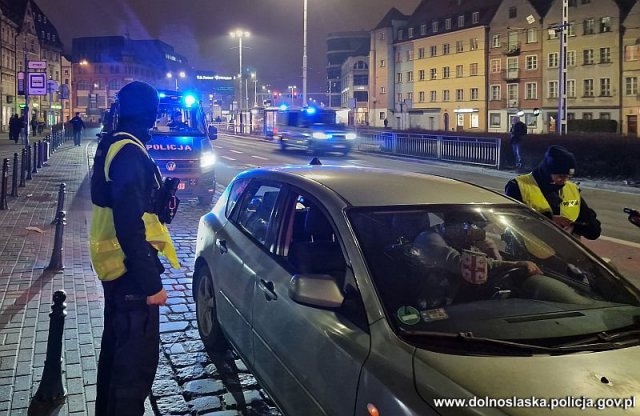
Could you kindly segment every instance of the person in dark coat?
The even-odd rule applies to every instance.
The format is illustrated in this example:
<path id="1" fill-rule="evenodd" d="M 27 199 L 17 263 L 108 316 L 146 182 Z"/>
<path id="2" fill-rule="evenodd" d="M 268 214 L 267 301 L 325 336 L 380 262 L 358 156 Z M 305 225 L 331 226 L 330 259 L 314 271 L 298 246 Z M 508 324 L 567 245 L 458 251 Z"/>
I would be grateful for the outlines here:
<path id="1" fill-rule="evenodd" d="M 74 117 L 70 121 L 71 126 L 72 124 L 74 143 L 75 146 L 81 146 L 81 140 L 82 130 L 86 127 L 83 121 L 80 117 L 80 113 L 76 112 Z"/>
<path id="2" fill-rule="evenodd" d="M 517 116 L 512 118 L 512 126 L 510 130 L 510 142 L 512 149 L 516 169 L 521 169 L 525 166 L 522 158 L 520 149 L 521 143 L 523 139 L 527 134 L 527 128 L 525 124 Z"/>
<path id="3" fill-rule="evenodd" d="M 14 141 L 17 145 L 19 138 L 20 132 L 22 128 L 22 122 L 16 113 L 10 118 L 9 125 L 9 139 Z"/>

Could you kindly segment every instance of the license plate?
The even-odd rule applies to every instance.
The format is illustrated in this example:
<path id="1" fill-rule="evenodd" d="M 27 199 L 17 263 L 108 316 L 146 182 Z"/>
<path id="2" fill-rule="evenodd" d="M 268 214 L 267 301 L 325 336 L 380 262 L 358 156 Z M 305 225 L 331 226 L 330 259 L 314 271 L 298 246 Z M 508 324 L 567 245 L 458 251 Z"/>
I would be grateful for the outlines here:
<path id="1" fill-rule="evenodd" d="M 176 189 L 180 190 L 184 190 L 186 188 L 186 184 L 184 183 L 179 183 L 178 186 L 178 188 Z"/>

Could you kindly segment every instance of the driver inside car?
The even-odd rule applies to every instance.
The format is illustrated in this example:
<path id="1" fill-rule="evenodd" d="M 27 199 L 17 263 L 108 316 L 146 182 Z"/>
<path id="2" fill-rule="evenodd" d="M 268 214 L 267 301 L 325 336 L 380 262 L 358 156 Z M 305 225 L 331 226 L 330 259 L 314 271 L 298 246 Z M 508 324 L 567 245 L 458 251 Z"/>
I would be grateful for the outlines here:
<path id="1" fill-rule="evenodd" d="M 489 297 L 496 292 L 494 275 L 500 279 L 517 271 L 519 275 L 530 276 L 543 274 L 538 265 L 530 261 L 503 261 L 498 248 L 492 240 L 487 237 L 485 229 L 487 222 L 480 213 L 460 213 L 446 213 L 443 223 L 428 229 L 417 236 L 413 243 L 422 264 L 427 270 L 427 280 L 433 280 L 435 275 L 439 287 L 448 286 L 446 299 L 430 299 L 427 288 L 427 297 L 423 302 L 425 307 L 438 307 L 453 301 L 462 302 L 485 296 Z"/>

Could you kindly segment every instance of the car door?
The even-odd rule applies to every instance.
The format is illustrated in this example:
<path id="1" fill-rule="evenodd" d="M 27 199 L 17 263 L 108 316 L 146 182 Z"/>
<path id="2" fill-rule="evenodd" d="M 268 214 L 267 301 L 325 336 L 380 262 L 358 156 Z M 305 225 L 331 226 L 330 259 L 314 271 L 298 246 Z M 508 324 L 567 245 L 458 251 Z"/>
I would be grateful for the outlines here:
<path id="1" fill-rule="evenodd" d="M 275 400 L 286 414 L 316 415 L 353 415 L 360 372 L 369 350 L 369 335 L 363 306 L 339 243 L 324 211 L 320 211 L 320 205 L 297 192 L 292 191 L 280 200 L 285 204 L 280 208 L 279 226 L 272 229 L 273 233 L 270 257 L 250 264 L 256 274 L 256 288 L 253 320 L 255 368 L 267 390 L 272 392 Z M 295 302 L 288 295 L 289 283 L 293 275 L 301 271 L 288 260 L 293 244 L 312 245 L 314 240 L 329 248 L 335 242 L 334 256 L 315 256 L 315 263 L 335 269 L 342 287 L 349 287 L 349 295 L 343 309 L 337 311 L 306 306 Z M 323 217 L 325 225 L 313 233 L 308 229 L 310 213 L 317 209 Z M 320 267 L 317 274 L 326 274 L 330 270 Z M 306 274 L 312 274 L 313 270 L 306 270 Z"/>
<path id="2" fill-rule="evenodd" d="M 216 258 L 213 265 L 214 273 L 218 287 L 218 317 L 233 344 L 251 365 L 253 355 L 251 327 L 252 317 L 252 300 L 254 295 L 255 275 L 247 260 L 267 257 L 263 247 L 268 225 L 280 191 L 279 187 L 253 180 L 247 185 L 243 195 L 231 215 L 230 220 L 216 237 Z"/>

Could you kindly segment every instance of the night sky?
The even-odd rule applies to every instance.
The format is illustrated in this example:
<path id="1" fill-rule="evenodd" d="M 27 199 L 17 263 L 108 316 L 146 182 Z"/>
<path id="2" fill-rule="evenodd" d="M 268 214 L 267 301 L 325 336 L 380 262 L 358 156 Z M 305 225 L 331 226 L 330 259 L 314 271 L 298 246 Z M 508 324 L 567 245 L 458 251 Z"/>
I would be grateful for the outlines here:
<path id="1" fill-rule="evenodd" d="M 65 45 L 66 51 L 70 53 L 72 37 L 116 35 L 129 34 L 132 39 L 158 38 L 174 46 L 177 52 L 187 57 L 191 65 L 200 70 L 212 70 L 225 75 L 234 75 L 238 70 L 238 42 L 229 37 L 229 30 L 241 27 L 251 32 L 252 37 L 245 41 L 243 52 L 243 64 L 257 70 L 259 85 L 267 83 L 279 89 L 294 84 L 302 89 L 303 0 L 35 0 L 54 23 Z M 326 34 L 332 32 L 373 29 L 392 6 L 408 15 L 414 11 L 421 0 L 308 0 L 308 77 L 308 93 L 324 92 L 323 79 L 326 79 Z"/>

